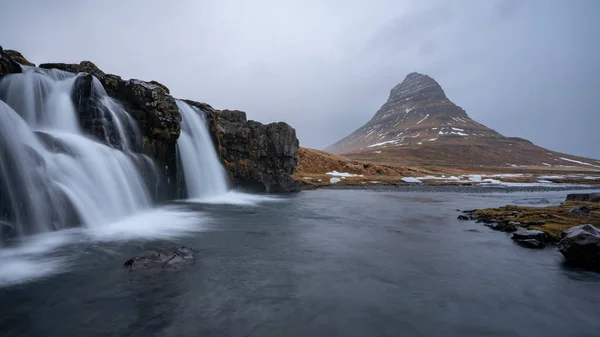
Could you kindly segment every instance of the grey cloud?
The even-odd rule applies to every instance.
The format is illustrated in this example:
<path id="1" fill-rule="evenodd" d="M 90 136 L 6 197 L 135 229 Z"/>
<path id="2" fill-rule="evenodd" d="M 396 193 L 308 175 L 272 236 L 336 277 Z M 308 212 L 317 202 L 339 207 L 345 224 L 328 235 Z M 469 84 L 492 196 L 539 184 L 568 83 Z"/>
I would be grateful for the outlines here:
<path id="1" fill-rule="evenodd" d="M 44 1 L 22 0 L 2 4 L 0 43 L 6 48 L 17 49 L 34 62 L 91 60 L 104 70 L 128 78 L 154 79 L 166 84 L 175 96 L 204 101 L 218 108 L 243 109 L 252 118 L 265 122 L 283 120 L 295 126 L 302 145 L 319 148 L 329 145 L 365 123 L 386 100 L 390 89 L 412 71 L 427 73 L 440 82 L 449 97 L 475 119 L 509 136 L 519 136 L 554 150 L 600 158 L 600 136 L 596 97 L 600 82 L 600 62 L 596 40 L 600 33 L 600 25 L 594 15 L 600 10 L 600 4 L 593 0 L 568 2 L 552 0 L 445 1 L 441 0 L 415 1 L 378 0 L 362 1 L 283 1 L 269 0 L 245 1 L 179 1 L 170 3 L 162 1 Z"/>

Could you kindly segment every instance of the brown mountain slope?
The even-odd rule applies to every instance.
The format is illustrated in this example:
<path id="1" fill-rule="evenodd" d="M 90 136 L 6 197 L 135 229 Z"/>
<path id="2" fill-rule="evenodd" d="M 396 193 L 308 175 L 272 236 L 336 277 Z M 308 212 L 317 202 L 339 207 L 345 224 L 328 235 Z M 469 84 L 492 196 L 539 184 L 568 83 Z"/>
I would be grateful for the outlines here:
<path id="1" fill-rule="evenodd" d="M 325 149 L 325 151 L 344 155 L 352 159 L 365 160 L 393 164 L 420 164 L 475 166 L 530 166 L 564 168 L 582 168 L 600 171 L 600 161 L 569 155 L 547 150 L 523 139 L 507 137 L 471 119 L 466 112 L 448 99 L 440 85 L 431 77 L 417 73 L 410 73 L 402 82 L 392 89 L 388 100 L 369 122 L 346 137 Z"/>

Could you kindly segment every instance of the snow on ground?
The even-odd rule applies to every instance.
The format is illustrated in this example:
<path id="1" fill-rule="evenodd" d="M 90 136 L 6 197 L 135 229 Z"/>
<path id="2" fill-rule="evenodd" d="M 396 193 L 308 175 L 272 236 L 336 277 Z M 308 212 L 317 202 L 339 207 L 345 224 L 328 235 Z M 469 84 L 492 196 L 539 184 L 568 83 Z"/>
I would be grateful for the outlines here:
<path id="1" fill-rule="evenodd" d="M 426 120 L 429 116 L 429 114 L 427 114 L 424 118 L 416 123 L 417 125 Z"/>
<path id="2" fill-rule="evenodd" d="M 465 132 L 464 131 L 464 129 L 456 128 L 452 127 L 451 129 L 455 131 Z"/>
<path id="3" fill-rule="evenodd" d="M 331 178 L 330 181 L 330 183 L 334 184 L 339 182 L 342 180 L 339 178 Z"/>
<path id="4" fill-rule="evenodd" d="M 549 167 L 553 166 L 552 165 L 547 163 L 543 163 L 541 164 Z"/>
<path id="5" fill-rule="evenodd" d="M 351 174 L 346 172 L 342 173 L 335 171 L 331 171 L 333 172 L 328 172 L 325 174 L 339 177 L 363 177 L 363 175 L 353 174 Z"/>
<path id="6" fill-rule="evenodd" d="M 403 181 L 409 183 L 421 183 L 421 182 L 418 178 L 410 177 L 405 177 L 401 179 Z"/>
<path id="7" fill-rule="evenodd" d="M 368 148 L 381 146 L 386 144 L 395 143 L 398 141 L 396 140 L 392 140 L 390 141 L 386 141 L 378 143 L 377 143 L 367 146 Z"/>
<path id="8" fill-rule="evenodd" d="M 374 151 L 374 153 L 378 154 L 382 153 L 382 151 Z"/>
<path id="9" fill-rule="evenodd" d="M 428 139 L 427 141 L 431 142 L 434 141 L 435 141 L 439 138 L 430 138 L 432 139 Z"/>
<path id="10" fill-rule="evenodd" d="M 415 178 L 422 181 L 429 180 L 436 180 L 448 182 L 472 182 L 477 183 L 482 186 L 495 186 L 518 187 L 533 187 L 574 186 L 590 186 L 583 184 L 555 183 L 548 179 L 575 178 L 594 180 L 600 179 L 600 176 L 591 176 L 585 177 L 582 175 L 568 175 L 540 176 L 536 177 L 530 174 L 494 174 L 490 175 L 474 174 L 465 175 L 448 177 L 440 176 L 428 176 Z M 530 177 L 538 180 L 535 182 L 505 182 L 494 178 L 515 178 L 518 177 Z"/>
<path id="11" fill-rule="evenodd" d="M 600 168 L 600 166 L 595 165 L 588 163 L 575 160 L 570 159 L 568 158 L 560 157 L 561 160 L 563 160 L 576 163 L 583 165 L 592 166 L 592 167 L 596 167 Z"/>

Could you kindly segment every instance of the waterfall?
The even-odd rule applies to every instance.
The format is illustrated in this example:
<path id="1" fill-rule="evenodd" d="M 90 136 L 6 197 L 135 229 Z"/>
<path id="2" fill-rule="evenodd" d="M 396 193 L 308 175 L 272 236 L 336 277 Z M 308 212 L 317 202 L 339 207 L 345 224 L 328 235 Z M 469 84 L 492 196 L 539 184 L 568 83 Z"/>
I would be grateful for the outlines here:
<path id="1" fill-rule="evenodd" d="M 132 140 L 140 137 L 135 123 L 119 103 L 110 98 L 95 79 L 92 90 L 95 101 L 108 121 L 118 147 L 107 140 L 110 147 L 89 138 L 82 129 L 71 96 L 77 76 L 67 72 L 29 67 L 23 67 L 23 73 L 6 75 L 0 81 L 0 238 L 25 235 L 59 229 L 72 226 L 99 226 L 126 216 L 151 205 L 151 199 L 138 167 L 140 162 L 149 162 L 147 157 L 137 155 L 130 151 Z"/>
<path id="2" fill-rule="evenodd" d="M 185 180 L 188 197 L 192 199 L 204 199 L 222 195 L 226 193 L 228 189 L 227 177 L 224 169 L 220 161 L 209 132 L 204 113 L 182 101 L 177 101 L 177 105 L 182 117 L 181 133 L 177 144 L 183 166 Z"/>

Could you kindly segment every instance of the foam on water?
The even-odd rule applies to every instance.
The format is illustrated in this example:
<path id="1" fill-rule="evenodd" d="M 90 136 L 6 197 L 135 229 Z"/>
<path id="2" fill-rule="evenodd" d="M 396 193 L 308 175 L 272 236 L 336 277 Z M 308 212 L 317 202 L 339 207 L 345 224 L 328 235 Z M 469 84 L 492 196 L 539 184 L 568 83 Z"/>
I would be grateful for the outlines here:
<path id="1" fill-rule="evenodd" d="M 171 239 L 188 235 L 188 234 L 205 230 L 206 228 L 205 224 L 207 219 L 203 214 L 196 212 L 187 212 L 176 206 L 167 206 L 162 208 L 153 209 L 145 212 L 139 213 L 112 223 L 86 231 L 86 236 L 93 241 L 123 241 L 147 239 Z"/>
<path id="2" fill-rule="evenodd" d="M 240 192 L 231 190 L 225 193 L 214 196 L 202 198 L 195 198 L 183 200 L 185 202 L 207 204 L 237 205 L 256 205 L 263 202 L 274 202 L 281 201 L 284 199 L 273 196 L 250 194 Z"/>
<path id="3" fill-rule="evenodd" d="M 36 280 L 69 271 L 70 261 L 75 258 L 80 250 L 67 250 L 61 251 L 62 248 L 75 244 L 85 244 L 90 245 L 94 243 L 119 242 L 139 240 L 173 239 L 186 236 L 196 232 L 206 230 L 206 218 L 202 213 L 185 211 L 181 207 L 173 206 L 166 206 L 159 208 L 145 211 L 100 227 L 84 228 L 77 228 L 39 234 L 21 238 L 14 247 L 6 247 L 0 250 L 0 288 Z"/>

